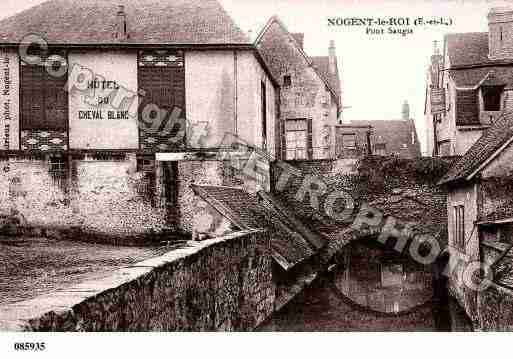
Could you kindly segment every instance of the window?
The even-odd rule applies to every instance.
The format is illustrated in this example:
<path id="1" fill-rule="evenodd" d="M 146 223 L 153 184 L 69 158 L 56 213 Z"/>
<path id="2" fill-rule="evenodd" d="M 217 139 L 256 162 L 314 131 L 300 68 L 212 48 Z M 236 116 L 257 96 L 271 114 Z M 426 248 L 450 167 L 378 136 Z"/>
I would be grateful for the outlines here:
<path id="1" fill-rule="evenodd" d="M 356 149 L 356 135 L 354 134 L 343 134 L 342 136 L 342 140 L 343 148 L 346 149 Z"/>
<path id="2" fill-rule="evenodd" d="M 465 249 L 465 231 L 464 220 L 465 222 L 464 205 L 453 206 L 454 219 L 453 232 L 454 246 L 461 249 Z"/>
<path id="3" fill-rule="evenodd" d="M 53 156 L 51 157 L 50 157 L 48 161 L 49 169 L 49 173 L 54 177 L 62 177 L 66 175 L 66 172 L 68 168 L 68 164 L 67 159 L 63 157 Z"/>
<path id="4" fill-rule="evenodd" d="M 290 87 L 292 85 L 291 80 L 291 76 L 289 75 L 285 75 L 283 78 L 283 87 Z"/>
<path id="5" fill-rule="evenodd" d="M 498 86 L 483 86 L 482 89 L 483 103 L 484 107 L 484 111 L 501 111 L 501 99 L 502 87 Z"/>
<path id="6" fill-rule="evenodd" d="M 266 146 L 267 140 L 267 104 L 266 87 L 265 82 L 261 81 L 261 107 L 262 115 L 261 113 L 262 121 L 262 142 L 263 140 L 262 146 L 265 150 Z"/>
<path id="7" fill-rule="evenodd" d="M 386 156 L 386 143 L 376 143 L 374 146 L 374 154 L 378 156 Z"/>
<path id="8" fill-rule="evenodd" d="M 303 119 L 298 120 L 287 120 L 285 126 L 286 155 L 286 160 L 308 159 L 307 149 L 308 149 L 307 142 L 307 121 Z"/>
<path id="9" fill-rule="evenodd" d="M 45 66 L 35 65 L 29 65 L 22 63 L 21 70 L 21 82 L 20 86 L 21 92 L 21 130 L 46 130 L 65 131 L 68 126 L 68 95 L 65 88 L 67 80 L 67 75 L 57 76 L 50 75 Z M 54 71 L 58 70 L 54 62 L 53 67 Z M 56 63 L 60 66 L 67 66 L 64 64 Z"/>

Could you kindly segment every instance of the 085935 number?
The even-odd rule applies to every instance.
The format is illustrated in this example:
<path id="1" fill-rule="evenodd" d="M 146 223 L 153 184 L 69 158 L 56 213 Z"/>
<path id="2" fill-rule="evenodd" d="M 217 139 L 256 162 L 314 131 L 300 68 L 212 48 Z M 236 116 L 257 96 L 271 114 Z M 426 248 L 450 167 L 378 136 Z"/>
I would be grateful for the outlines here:
<path id="1" fill-rule="evenodd" d="M 19 343 L 14 343 L 14 350 L 17 351 L 42 351 L 46 350 L 46 343 L 42 342 L 35 343 L 33 342 L 17 342 Z"/>

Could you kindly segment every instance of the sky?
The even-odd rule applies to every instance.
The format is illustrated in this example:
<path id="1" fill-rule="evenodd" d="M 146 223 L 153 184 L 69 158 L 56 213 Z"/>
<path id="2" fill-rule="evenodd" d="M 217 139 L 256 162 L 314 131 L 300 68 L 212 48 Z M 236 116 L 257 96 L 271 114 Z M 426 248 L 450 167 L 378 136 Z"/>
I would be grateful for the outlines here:
<path id="1" fill-rule="evenodd" d="M 424 150 L 425 142 L 424 109 L 426 72 L 433 49 L 433 41 L 438 40 L 442 47 L 444 33 L 487 31 L 487 13 L 490 6 L 504 5 L 505 1 L 478 0 L 291 0 L 219 0 L 238 25 L 255 37 L 271 16 L 276 15 L 284 22 L 290 32 L 301 32 L 305 34 L 305 52 L 311 56 L 324 56 L 328 54 L 329 40 L 335 40 L 343 91 L 344 121 L 401 119 L 402 102 L 408 100 L 411 110 L 411 117 L 415 119 L 416 126 Z M 411 22 L 420 17 L 428 19 L 434 16 L 452 20 L 452 26 L 405 26 L 414 30 L 412 35 L 403 36 L 390 34 L 378 35 L 366 35 L 366 26 L 328 26 L 328 19 L 362 17 L 368 18 L 401 17 L 409 18 Z M 45 0 L 0 0 L 0 18 L 8 16 L 40 3 Z M 382 28 L 387 32 L 388 26 Z"/>

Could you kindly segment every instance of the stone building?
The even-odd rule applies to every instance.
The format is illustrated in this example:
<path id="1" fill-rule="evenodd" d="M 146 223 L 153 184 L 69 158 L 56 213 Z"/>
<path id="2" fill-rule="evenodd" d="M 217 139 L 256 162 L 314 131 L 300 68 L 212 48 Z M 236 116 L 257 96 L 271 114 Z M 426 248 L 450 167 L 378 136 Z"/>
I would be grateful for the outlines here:
<path id="1" fill-rule="evenodd" d="M 279 87 L 256 48 L 216 0 L 113 1 L 107 0 L 52 0 L 0 21 L 1 105 L 0 125 L 3 138 L 0 145 L 1 187 L 1 211 L 15 210 L 23 214 L 30 226 L 42 225 L 124 237 L 150 235 L 176 229 L 191 232 L 195 202 L 190 184 L 233 184 L 232 168 L 224 161 L 227 153 L 233 151 L 233 140 L 253 148 L 264 149 L 273 157 L 279 152 L 278 128 Z M 238 181 L 238 185 L 255 192 L 261 185 Z"/>
<path id="2" fill-rule="evenodd" d="M 258 36 L 256 43 L 256 47 L 281 87 L 280 98 L 280 117 L 281 159 L 294 160 L 328 159 L 335 158 L 335 126 L 342 111 L 341 90 L 335 44 L 332 40 L 329 45 L 328 56 L 309 57 L 303 49 L 304 33 L 290 33 L 282 22 L 275 16 L 270 19 Z"/>
<path id="3" fill-rule="evenodd" d="M 459 261 L 463 263 L 474 263 L 482 261 L 489 266 L 488 274 L 493 281 L 486 291 L 477 291 L 469 285 L 469 276 L 464 273 L 465 266 L 457 266 L 452 270 L 451 283 L 452 294 L 460 301 L 478 329 L 511 328 L 513 324 L 513 270 L 513 257 L 510 251 L 513 246 L 512 230 L 513 226 L 513 202 L 511 196 L 513 167 L 510 162 L 513 157 L 513 112 L 509 111 L 501 115 L 461 159 L 457 161 L 439 183 L 448 188 L 447 206 L 448 220 L 448 237 L 450 252 L 454 265 Z M 489 316 L 497 310 L 495 306 L 490 304 L 497 291 L 502 294 L 503 306 L 497 319 Z"/>
<path id="4" fill-rule="evenodd" d="M 480 137 L 485 129 L 494 123 L 502 110 L 512 109 L 513 51 L 513 8 L 492 8 L 488 15 L 488 32 L 449 34 L 445 36 L 442 54 L 436 46 L 427 73 L 425 112 L 428 142 L 428 155 L 443 156 L 463 155 Z"/>
<path id="5" fill-rule="evenodd" d="M 405 102 L 402 108 L 402 119 L 398 120 L 372 121 L 368 121 L 360 120 L 336 126 L 336 152 L 337 158 L 358 158 L 370 154 L 381 156 L 394 156 L 412 159 L 417 158 L 421 156 L 420 146 L 414 120 L 410 118 L 409 104 Z"/>

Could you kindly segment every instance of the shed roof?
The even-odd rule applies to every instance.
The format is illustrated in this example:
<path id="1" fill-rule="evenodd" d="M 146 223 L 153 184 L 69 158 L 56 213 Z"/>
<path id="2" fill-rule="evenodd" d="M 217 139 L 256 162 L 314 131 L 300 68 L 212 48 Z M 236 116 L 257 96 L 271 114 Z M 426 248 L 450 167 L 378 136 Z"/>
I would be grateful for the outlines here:
<path id="1" fill-rule="evenodd" d="M 222 215 L 235 225 L 241 229 L 252 229 L 263 228 L 268 230 L 271 235 L 271 242 L 273 257 L 284 269 L 288 270 L 296 265 L 309 258 L 315 253 L 317 249 L 305 235 L 304 232 L 291 225 L 289 221 L 294 219 L 292 218 L 285 219 L 274 208 L 261 204 L 257 195 L 249 193 L 241 189 L 229 187 L 215 186 L 204 186 L 192 185 L 194 192 L 208 203 Z"/>
<path id="2" fill-rule="evenodd" d="M 488 160 L 492 158 L 505 144 L 513 138 L 513 112 L 509 111 L 503 113 L 497 120 L 497 121 L 488 128 L 479 139 L 452 167 L 440 181 L 439 184 L 444 184 L 467 179 L 476 171 Z"/>

